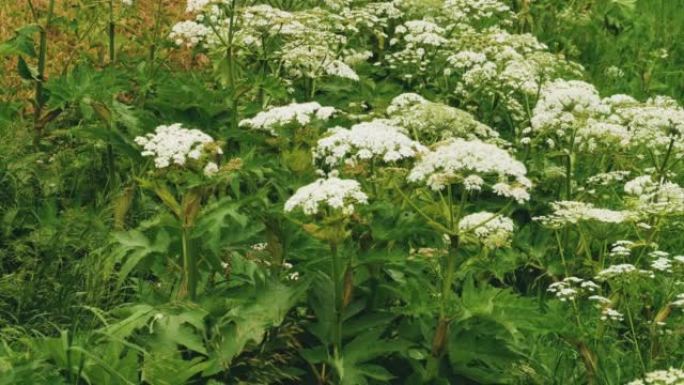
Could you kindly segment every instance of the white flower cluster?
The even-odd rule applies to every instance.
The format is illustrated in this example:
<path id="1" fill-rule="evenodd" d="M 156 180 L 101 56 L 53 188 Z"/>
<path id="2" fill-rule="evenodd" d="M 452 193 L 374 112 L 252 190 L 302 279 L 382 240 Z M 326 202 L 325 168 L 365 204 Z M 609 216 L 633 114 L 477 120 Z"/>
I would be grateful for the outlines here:
<path id="1" fill-rule="evenodd" d="M 496 214 L 482 211 L 484 212 L 473 213 L 462 218 L 459 223 L 459 230 L 463 233 L 471 233 L 476 237 L 481 244 L 488 248 L 497 248 L 506 246 L 510 243 L 510 239 L 514 230 L 514 225 L 512 219 Z"/>
<path id="2" fill-rule="evenodd" d="M 274 60 L 279 61 L 286 74 L 296 78 L 302 77 L 317 78 L 325 75 L 345 78 L 357 81 L 359 77 L 342 55 L 348 38 L 341 33 L 346 30 L 344 18 L 335 13 L 319 8 L 308 9 L 295 12 L 288 12 L 263 3 L 239 7 L 235 11 L 236 19 L 232 21 L 229 13 L 219 6 L 228 0 L 190 0 L 187 5 L 187 12 L 196 14 L 195 19 L 176 23 L 169 37 L 179 46 L 193 47 L 200 44 L 207 49 L 223 47 L 231 37 L 235 55 L 242 57 L 250 55 L 257 56 L 262 54 L 262 45 L 275 45 Z M 354 60 L 358 58 L 350 58 L 350 63 Z"/>
<path id="3" fill-rule="evenodd" d="M 581 150 L 594 151 L 602 145 L 613 144 L 622 147 L 630 147 L 644 145 L 649 146 L 654 153 L 660 154 L 672 144 L 679 154 L 684 148 L 684 144 L 680 140 L 684 132 L 684 110 L 673 99 L 665 97 L 654 97 L 642 103 L 629 96 L 620 94 L 601 99 L 594 86 L 582 81 L 557 79 L 543 85 L 538 102 L 534 109 L 530 129 L 525 132 L 534 136 L 552 137 L 559 142 L 568 142 L 573 141 L 578 144 Z"/>
<path id="4" fill-rule="evenodd" d="M 590 301 L 596 302 L 602 309 L 604 306 L 608 306 L 612 304 L 612 302 L 610 299 L 600 295 L 592 295 L 587 298 Z"/>
<path id="5" fill-rule="evenodd" d="M 553 282 L 547 289 L 547 291 L 555 295 L 561 302 L 574 301 L 578 295 L 594 293 L 601 288 L 597 284 L 590 280 L 587 280 L 572 276 L 564 278 L 562 281 Z"/>
<path id="6" fill-rule="evenodd" d="M 630 256 L 632 249 L 635 243 L 627 240 L 620 240 L 613 243 L 610 250 L 609 255 L 612 257 L 621 257 L 625 258 Z"/>
<path id="7" fill-rule="evenodd" d="M 427 151 L 425 147 L 403 134 L 401 128 L 389 125 L 381 120 L 372 120 L 374 121 L 356 124 L 349 129 L 338 127 L 329 130 L 330 135 L 319 140 L 313 151 L 314 159 L 320 159 L 329 166 L 339 165 L 341 159 L 350 164 L 354 164 L 359 160 L 366 160 L 375 159 L 385 162 L 395 162 L 403 159 L 415 157 L 419 153 Z"/>
<path id="8" fill-rule="evenodd" d="M 320 38 L 310 37 L 308 41 L 305 39 L 296 40 L 286 43 L 279 52 L 284 67 L 290 75 L 296 78 L 305 77 L 314 79 L 326 75 L 344 78 L 356 81 L 360 80 L 358 74 L 347 64 L 342 59 L 338 59 L 334 49 L 329 44 L 325 44 L 325 39 Z"/>
<path id="9" fill-rule="evenodd" d="M 213 1 L 214 0 L 187 0 L 186 11 L 188 13 L 193 13 L 202 11 L 205 7 Z"/>
<path id="10" fill-rule="evenodd" d="M 658 370 L 647 373 L 643 379 L 638 379 L 630 382 L 625 385 L 684 385 L 684 371 L 679 369 L 671 368 L 666 370 Z"/>
<path id="11" fill-rule="evenodd" d="M 269 108 L 265 111 L 260 112 L 252 118 L 240 121 L 239 126 L 268 131 L 273 135 L 277 135 L 276 129 L 286 125 L 295 123 L 299 126 L 304 126 L 310 123 L 314 119 L 325 121 L 331 118 L 336 110 L 332 107 L 324 107 L 316 102 L 309 102 L 307 103 L 292 103 L 288 105 Z"/>
<path id="12" fill-rule="evenodd" d="M 457 137 L 468 139 L 497 139 L 499 135 L 496 131 L 475 119 L 470 113 L 444 104 L 431 102 L 416 93 L 406 93 L 398 96 L 393 99 L 387 109 L 387 113 L 394 124 L 406 128 L 415 140 L 419 140 L 424 143 L 433 143 L 440 140 Z"/>
<path id="13" fill-rule="evenodd" d="M 180 123 L 176 123 L 168 126 L 163 125 L 156 127 L 155 132 L 142 136 L 136 137 L 134 142 L 143 147 L 142 155 L 154 157 L 155 166 L 160 169 L 168 167 L 172 165 L 184 166 L 189 159 L 196 160 L 200 159 L 204 152 L 207 151 L 207 145 L 215 143 L 212 137 L 197 129 L 184 129 Z M 218 146 L 211 146 L 220 155 L 222 152 Z"/>
<path id="14" fill-rule="evenodd" d="M 429 20 L 410 20 L 395 29 L 395 33 L 403 35 L 403 40 L 410 45 L 417 45 L 440 46 L 446 43 L 447 41 L 443 36 L 446 32 L 444 28 Z"/>
<path id="15" fill-rule="evenodd" d="M 656 257 L 651 263 L 651 268 L 654 270 L 664 272 L 672 272 L 672 262 L 669 258 L 661 256 L 662 257 Z"/>
<path id="16" fill-rule="evenodd" d="M 389 26 L 391 21 L 398 19 L 403 16 L 403 12 L 397 8 L 392 2 L 371 2 L 352 8 L 347 8 L 342 11 L 340 15 L 344 18 L 346 25 L 346 29 L 358 34 L 363 30 L 369 31 L 372 35 L 377 36 L 388 37 L 385 31 Z"/>
<path id="17" fill-rule="evenodd" d="M 668 97 L 659 96 L 648 100 L 643 103 L 636 102 L 633 98 L 626 98 L 622 97 L 615 101 L 611 99 L 613 111 L 609 118 L 609 122 L 626 126 L 630 133 L 631 144 L 636 146 L 641 145 L 649 146 L 656 153 L 661 153 L 669 147 L 671 140 L 677 153 L 681 153 L 684 148 L 681 138 L 684 133 L 684 108 L 680 107 L 675 100 Z"/>
<path id="18" fill-rule="evenodd" d="M 612 172 L 600 173 L 592 176 L 587 179 L 586 184 L 589 185 L 607 186 L 615 183 L 623 181 L 631 173 L 628 171 L 610 171 Z"/>
<path id="19" fill-rule="evenodd" d="M 611 109 L 609 105 L 602 100 L 594 86 L 583 81 L 558 79 L 544 84 L 542 88 L 539 100 L 533 111 L 531 122 L 531 134 L 536 136 L 551 137 L 558 142 L 567 143 L 574 141 L 579 145 L 582 150 L 593 151 L 602 144 L 613 143 L 623 147 L 630 144 L 631 134 L 626 126 L 608 119 Z"/>
<path id="20" fill-rule="evenodd" d="M 314 13 L 310 14 L 304 13 L 297 14 L 298 20 L 305 28 L 295 29 L 289 33 L 285 42 L 276 53 L 288 75 L 294 78 L 304 77 L 313 79 L 325 76 L 333 76 L 358 81 L 360 76 L 343 60 L 342 52 L 347 42 L 347 37 L 330 30 L 329 21 L 325 20 L 325 16 Z"/>
<path id="21" fill-rule="evenodd" d="M 636 198 L 635 204 L 636 210 L 652 214 L 676 215 L 684 212 L 684 188 L 675 183 L 667 181 L 657 182 L 655 177 L 648 175 L 644 175 L 635 178 L 625 183 L 624 189 L 625 193 Z"/>
<path id="22" fill-rule="evenodd" d="M 625 72 L 620 68 L 616 66 L 611 66 L 607 68 L 606 68 L 604 72 L 605 75 L 610 78 L 617 79 L 623 78 L 625 76 Z"/>
<path id="23" fill-rule="evenodd" d="M 451 22 L 462 24 L 468 23 L 469 25 L 480 24 L 484 21 L 494 18 L 497 24 L 505 25 L 509 25 L 514 17 L 514 15 L 509 6 L 498 0 L 445 0 L 443 6 L 444 12 Z"/>
<path id="24" fill-rule="evenodd" d="M 596 275 L 595 279 L 600 281 L 604 281 L 613 279 L 617 279 L 641 276 L 653 278 L 654 276 L 653 272 L 651 271 L 640 269 L 631 264 L 626 263 L 622 264 L 612 265 L 607 268 L 602 270 Z"/>
<path id="25" fill-rule="evenodd" d="M 326 178 L 321 178 L 310 184 L 302 187 L 297 190 L 294 195 L 287 200 L 284 207 L 285 212 L 291 212 L 299 207 L 304 214 L 312 216 L 318 214 L 323 207 L 341 211 L 345 215 L 349 215 L 353 213 L 356 204 L 366 204 L 368 199 L 367 195 L 362 191 L 359 183 L 354 180 L 341 179 L 333 175 Z"/>
<path id="26" fill-rule="evenodd" d="M 205 166 L 203 170 L 203 174 L 206 176 L 210 177 L 218 173 L 219 169 L 218 165 L 214 162 L 208 162 Z"/>
<path id="27" fill-rule="evenodd" d="M 618 311 L 614 309 L 609 307 L 605 307 L 602 311 L 600 319 L 603 321 L 611 321 L 620 322 L 624 320 L 624 315 Z"/>
<path id="28" fill-rule="evenodd" d="M 675 300 L 670 303 L 672 304 L 669 304 L 673 307 L 680 308 L 684 308 L 684 293 L 679 293 L 681 294 L 676 295 Z"/>
<path id="29" fill-rule="evenodd" d="M 638 218 L 636 214 L 630 211 L 618 211 L 607 209 L 594 207 L 593 204 L 589 203 L 574 201 L 559 201 L 551 203 L 553 213 L 548 215 L 532 218 L 539 221 L 546 226 L 552 228 L 559 228 L 566 225 L 575 224 L 585 221 L 591 221 L 605 223 L 615 224 L 632 221 Z"/>
<path id="30" fill-rule="evenodd" d="M 308 28 L 297 19 L 297 15 L 271 6 L 267 4 L 256 4 L 238 9 L 238 18 L 237 29 L 234 30 L 233 35 L 234 42 L 255 52 L 259 51 L 264 43 L 269 44 L 271 39 L 279 37 L 289 38 L 293 38 L 306 31 Z M 227 26 L 225 22 L 221 23 L 217 21 L 214 26 L 221 36 L 228 36 Z M 216 45 L 221 43 L 217 36 L 217 40 L 211 45 Z"/>
<path id="31" fill-rule="evenodd" d="M 289 34 L 293 32 L 298 32 L 305 28 L 302 24 L 295 20 L 295 16 L 291 13 L 271 6 L 267 4 L 256 4 L 244 8 L 240 10 L 241 33 L 256 31 L 260 34 L 268 34 L 272 35 L 281 34 Z"/>
<path id="32" fill-rule="evenodd" d="M 477 140 L 454 139 L 439 146 L 433 151 L 428 152 L 418 161 L 407 177 L 410 182 L 424 182 L 434 190 L 440 190 L 452 183 L 462 183 L 464 179 L 470 175 L 477 175 L 484 179 L 495 177 L 495 183 L 491 188 L 495 194 L 513 199 L 520 203 L 528 201 L 530 197 L 528 191 L 532 184 L 526 176 L 526 167 L 504 150 L 494 145 Z"/>
<path id="33" fill-rule="evenodd" d="M 675 256 L 672 256 L 667 252 L 660 250 L 656 250 L 649 253 L 649 255 L 652 259 L 650 265 L 653 270 L 665 273 L 672 273 L 676 267 L 680 271 L 684 270 L 684 256 L 679 255 Z"/>
<path id="34" fill-rule="evenodd" d="M 395 28 L 395 37 L 391 38 L 389 44 L 395 50 L 386 56 L 387 66 L 390 70 L 395 70 L 402 75 L 403 78 L 409 80 L 418 75 L 426 75 L 427 70 L 431 63 L 435 62 L 437 55 L 441 54 L 440 47 L 446 46 L 449 41 L 445 36 L 446 30 L 432 20 L 426 19 L 421 20 L 409 20 Z"/>
<path id="35" fill-rule="evenodd" d="M 202 24 L 188 20 L 186 21 L 178 22 L 172 27 L 172 31 L 170 32 L 169 37 L 177 46 L 184 46 L 188 48 L 192 48 L 202 42 L 211 31 L 209 28 Z"/>
<path id="36" fill-rule="evenodd" d="M 559 134 L 565 135 L 565 131 L 572 130 L 580 119 L 582 124 L 587 118 L 597 114 L 604 114 L 608 112 L 607 107 L 603 104 L 596 88 L 592 85 L 583 81 L 558 79 L 545 83 L 542 88 L 539 99 L 534 109 L 531 124 L 534 131 L 556 131 L 560 130 Z"/>
<path id="37" fill-rule="evenodd" d="M 427 104 L 429 101 L 420 95 L 415 93 L 403 93 L 395 97 L 394 97 L 387 108 L 387 113 L 391 115 L 396 113 L 400 113 L 403 109 L 413 107 L 417 105 Z"/>
<path id="38" fill-rule="evenodd" d="M 529 100 L 536 97 L 539 91 L 541 79 L 579 73 L 578 66 L 566 61 L 561 57 L 548 52 L 547 47 L 530 34 L 512 34 L 497 27 L 492 27 L 484 30 L 468 28 L 459 31 L 450 41 L 451 51 L 446 57 L 446 66 L 443 70 L 444 75 L 455 78 L 456 83 L 454 92 L 460 98 L 468 102 L 468 107 L 476 108 L 482 98 L 496 98 L 500 106 L 516 121 L 521 122 L 527 119 L 527 110 L 525 106 Z"/>

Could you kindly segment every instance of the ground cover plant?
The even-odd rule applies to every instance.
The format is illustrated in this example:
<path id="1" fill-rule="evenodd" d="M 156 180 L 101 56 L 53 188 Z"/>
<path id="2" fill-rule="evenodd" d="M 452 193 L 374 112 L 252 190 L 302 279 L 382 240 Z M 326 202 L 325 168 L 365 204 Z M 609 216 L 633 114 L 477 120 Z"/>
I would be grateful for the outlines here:
<path id="1" fill-rule="evenodd" d="M 0 2 L 0 384 L 147 385 L 383 384 L 684 385 L 684 111 L 683 0 L 397 0 L 382 2 L 358 0 L 97 0 Z"/>

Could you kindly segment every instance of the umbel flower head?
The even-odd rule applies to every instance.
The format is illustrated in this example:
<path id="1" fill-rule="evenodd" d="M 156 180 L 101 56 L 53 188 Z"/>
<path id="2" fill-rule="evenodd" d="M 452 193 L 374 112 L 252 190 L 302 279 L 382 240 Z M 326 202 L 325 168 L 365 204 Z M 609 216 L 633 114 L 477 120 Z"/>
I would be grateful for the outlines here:
<path id="1" fill-rule="evenodd" d="M 187 48 L 191 48 L 200 44 L 211 31 L 209 28 L 197 22 L 188 20 L 176 23 L 172 28 L 172 30 L 169 34 L 169 38 L 178 46 L 184 46 Z"/>
<path id="2" fill-rule="evenodd" d="M 339 164 L 342 159 L 348 163 L 353 164 L 360 160 L 376 159 L 383 162 L 394 162 L 408 158 L 414 158 L 417 154 L 428 150 L 424 146 L 403 134 L 401 128 L 390 125 L 380 120 L 356 124 L 349 129 L 338 127 L 329 130 L 330 135 L 319 140 L 313 151 L 315 159 L 321 159 L 329 166 L 334 166 Z"/>
<path id="3" fill-rule="evenodd" d="M 406 129 L 412 135 L 414 140 L 419 140 L 424 143 L 432 143 L 436 141 L 456 137 L 467 139 L 480 139 L 484 140 L 498 138 L 499 134 L 488 126 L 478 121 L 470 113 L 444 104 L 431 102 L 416 93 L 403 93 L 393 99 L 387 109 L 387 113 L 391 122 Z"/>
<path id="4" fill-rule="evenodd" d="M 554 294 L 561 302 L 574 301 L 579 294 L 593 294 L 600 288 L 594 281 L 579 278 L 574 276 L 570 276 L 563 279 L 563 280 L 552 283 L 547 289 L 548 292 Z"/>
<path id="5" fill-rule="evenodd" d="M 675 183 L 668 181 L 657 182 L 658 178 L 650 175 L 643 175 L 635 178 L 627 182 L 624 187 L 624 192 L 634 198 L 630 203 L 634 207 L 636 211 L 653 214 L 677 215 L 684 212 L 684 188 Z"/>
<path id="6" fill-rule="evenodd" d="M 186 12 L 190 13 L 202 11 L 208 4 L 212 3 L 212 0 L 187 0 L 186 11 Z"/>
<path id="7" fill-rule="evenodd" d="M 448 184 L 461 183 L 469 190 L 479 191 L 486 182 L 494 182 L 491 188 L 495 194 L 513 199 L 520 203 L 528 201 L 530 197 L 528 191 L 532 184 L 526 176 L 526 167 L 504 150 L 494 145 L 477 140 L 454 139 L 439 146 L 433 151 L 429 152 L 420 159 L 407 177 L 410 182 L 424 182 L 434 190 L 443 190 Z"/>
<path id="8" fill-rule="evenodd" d="M 315 119 L 323 121 L 328 120 L 335 112 L 335 108 L 331 107 L 324 107 L 316 102 L 310 102 L 306 103 L 292 103 L 288 105 L 269 108 L 265 111 L 260 112 L 252 118 L 243 120 L 238 124 L 242 127 L 248 127 L 254 129 L 268 131 L 273 135 L 277 135 L 276 129 L 288 124 L 296 124 L 300 126 L 305 126 Z"/>
<path id="9" fill-rule="evenodd" d="M 647 373 L 643 379 L 638 379 L 630 382 L 625 385 L 684 385 L 684 371 L 679 369 L 671 368 L 666 370 L 658 370 Z"/>
<path id="10" fill-rule="evenodd" d="M 531 121 L 531 128 L 527 130 L 534 136 L 546 137 L 548 146 L 554 147 L 556 141 L 563 145 L 574 142 L 583 151 L 591 152 L 602 146 L 613 145 L 623 147 L 629 145 L 631 138 L 631 134 L 626 126 L 608 118 L 611 109 L 610 105 L 602 100 L 594 86 L 582 81 L 573 80 L 569 81 L 560 79 L 546 83 L 542 88 L 539 101 L 534 109 Z"/>
<path id="11" fill-rule="evenodd" d="M 505 246 L 509 244 L 511 236 L 514 230 L 514 225 L 511 219 L 498 214 L 483 211 L 465 216 L 459 221 L 459 230 L 463 233 L 472 233 L 479 241 L 484 246 L 491 249 Z"/>
<path id="12" fill-rule="evenodd" d="M 134 141 L 143 148 L 142 155 L 147 156 L 154 157 L 155 167 L 159 169 L 167 168 L 172 165 L 185 166 L 188 160 L 199 160 L 206 152 L 213 151 L 217 154 L 221 154 L 222 150 L 214 141 L 212 137 L 197 129 L 184 129 L 180 123 L 176 123 L 168 126 L 162 124 L 156 128 L 154 133 L 150 133 L 144 136 L 135 137 Z"/>
<path id="13" fill-rule="evenodd" d="M 328 209 L 341 212 L 344 215 L 350 215 L 354 212 L 356 204 L 366 204 L 368 199 L 367 195 L 361 190 L 361 186 L 356 180 L 340 179 L 334 173 L 327 178 L 321 178 L 310 184 L 302 187 L 297 190 L 294 195 L 287 200 L 284 207 L 285 212 L 291 212 L 297 209 L 301 209 L 304 214 L 311 216 L 317 215 L 322 211 Z"/>
<path id="14" fill-rule="evenodd" d="M 631 221 L 635 221 L 638 217 L 636 213 L 629 211 L 620 211 L 594 207 L 591 203 L 575 201 L 559 201 L 551 203 L 553 213 L 546 216 L 536 217 L 532 219 L 539 221 L 544 225 L 551 228 L 559 228 L 566 225 L 575 224 L 585 221 L 590 221 L 602 223 L 615 224 Z"/>

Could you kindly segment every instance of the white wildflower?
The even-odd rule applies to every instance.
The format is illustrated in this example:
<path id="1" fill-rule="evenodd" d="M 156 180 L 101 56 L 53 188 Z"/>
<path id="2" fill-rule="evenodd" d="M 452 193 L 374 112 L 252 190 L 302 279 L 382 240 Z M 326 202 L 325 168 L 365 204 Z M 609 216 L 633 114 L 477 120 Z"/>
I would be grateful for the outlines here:
<path id="1" fill-rule="evenodd" d="M 594 185 L 605 186 L 613 184 L 613 183 L 622 181 L 631 173 L 628 171 L 610 171 L 612 172 L 600 173 L 588 178 L 586 182 L 588 186 L 589 185 Z"/>
<path id="2" fill-rule="evenodd" d="M 658 370 L 647 373 L 643 379 L 638 379 L 630 382 L 625 385 L 684 385 L 684 371 L 679 369 L 671 368 L 666 370 Z"/>
<path id="3" fill-rule="evenodd" d="M 556 296 L 561 302 L 574 301 L 578 295 L 596 292 L 600 287 L 591 280 L 585 280 L 574 276 L 570 276 L 563 279 L 563 280 L 552 283 L 547 290 L 548 291 Z"/>
<path id="4" fill-rule="evenodd" d="M 206 36 L 210 33 L 210 29 L 202 24 L 190 20 L 176 23 L 172 28 L 169 37 L 177 46 L 184 46 L 188 48 L 191 48 L 197 45 L 204 40 Z"/>
<path id="5" fill-rule="evenodd" d="M 212 0 L 187 0 L 186 11 L 188 13 L 192 13 L 202 11 L 208 4 L 212 2 Z"/>
<path id="6" fill-rule="evenodd" d="M 401 128 L 391 126 L 380 120 L 356 124 L 349 129 L 338 127 L 329 130 L 330 135 L 319 140 L 313 151 L 315 159 L 322 159 L 327 165 L 332 166 L 339 164 L 343 159 L 351 163 L 361 160 L 376 159 L 385 162 L 395 162 L 403 159 L 415 157 L 419 153 L 427 151 L 421 144 L 412 140 L 401 132 Z"/>
<path id="7" fill-rule="evenodd" d="M 324 67 L 327 75 L 339 77 L 349 79 L 355 81 L 359 81 L 359 76 L 349 65 L 342 61 L 338 60 L 332 60 L 327 63 Z"/>
<path id="8" fill-rule="evenodd" d="M 262 242 L 260 243 L 252 244 L 250 248 L 254 251 L 264 251 L 268 247 L 268 243 L 266 242 Z"/>
<path id="9" fill-rule="evenodd" d="M 511 219 L 500 215 L 487 212 L 480 212 L 468 215 L 462 218 L 459 223 L 459 230 L 464 233 L 472 233 L 485 247 L 492 248 L 496 248 L 508 245 L 512 234 L 514 230 L 514 225 Z"/>
<path id="10" fill-rule="evenodd" d="M 658 271 L 665 272 L 672 272 L 672 262 L 669 258 L 663 257 L 659 257 L 657 258 L 651 262 L 651 268 Z"/>
<path id="11" fill-rule="evenodd" d="M 431 102 L 416 93 L 406 93 L 395 97 L 387 109 L 387 113 L 390 117 L 390 121 L 396 125 L 403 127 L 412 135 L 414 139 L 428 144 L 444 139 L 456 137 L 467 139 L 496 139 L 499 135 L 495 130 L 476 120 L 473 115 L 465 111 L 440 103 Z"/>
<path id="12" fill-rule="evenodd" d="M 189 159 L 197 160 L 206 149 L 206 145 L 214 142 L 210 136 L 197 129 L 184 129 L 180 123 L 176 123 L 168 126 L 163 125 L 156 127 L 155 132 L 142 136 L 136 137 L 134 142 L 143 147 L 142 155 L 154 157 L 155 166 L 160 169 L 168 167 L 173 164 L 175 165 L 184 166 Z M 220 149 L 216 149 L 216 153 L 221 153 Z"/>
<path id="13" fill-rule="evenodd" d="M 631 180 L 626 183 L 624 187 L 625 193 L 637 198 L 633 203 L 636 209 L 651 214 L 657 214 L 672 215 L 684 212 L 684 188 L 675 183 L 668 181 L 656 182 L 654 177 L 648 175 L 644 175 Z"/>
<path id="14" fill-rule="evenodd" d="M 219 169 L 218 165 L 214 162 L 208 162 L 205 166 L 203 170 L 203 174 L 206 176 L 212 176 L 216 174 L 219 170 Z"/>
<path id="15" fill-rule="evenodd" d="M 546 227 L 557 228 L 570 224 L 577 224 L 584 221 L 590 221 L 616 224 L 630 221 L 634 221 L 637 217 L 635 213 L 628 211 L 618 211 L 594 207 L 591 203 L 580 202 L 576 201 L 559 201 L 551 203 L 553 213 L 546 216 L 536 217 L 532 219 L 542 222 Z"/>
<path id="16" fill-rule="evenodd" d="M 634 243 L 630 241 L 624 240 L 620 240 L 622 241 L 617 241 L 613 244 L 609 253 L 610 257 L 621 257 L 625 258 L 630 256 L 632 247 L 634 247 Z"/>
<path id="17" fill-rule="evenodd" d="M 531 186 L 531 182 L 527 179 L 525 166 L 514 158 L 507 152 L 494 145 L 477 140 L 468 141 L 461 139 L 454 139 L 439 146 L 433 151 L 426 153 L 409 173 L 408 180 L 412 182 L 424 182 L 434 190 L 441 190 L 451 183 L 461 183 L 465 177 L 472 175 L 478 175 L 483 179 L 494 178 L 496 184 L 492 188 L 496 194 L 513 198 L 520 203 L 530 199 L 527 191 Z"/>
<path id="18" fill-rule="evenodd" d="M 322 121 L 328 120 L 335 112 L 334 107 L 324 107 L 316 102 L 310 102 L 306 103 L 292 103 L 288 105 L 269 108 L 265 111 L 260 112 L 252 118 L 240 121 L 239 126 L 268 131 L 273 135 L 277 135 L 276 129 L 285 125 L 295 123 L 299 126 L 305 126 L 315 119 Z"/>
<path id="19" fill-rule="evenodd" d="M 600 319 L 604 321 L 609 321 L 607 320 L 613 321 L 620 322 L 624 320 L 624 318 L 623 314 L 614 309 L 610 308 L 611 307 L 607 307 L 602 310 L 602 314 L 600 318 Z"/>
<path id="20" fill-rule="evenodd" d="M 604 281 L 619 278 L 625 278 L 635 276 L 643 276 L 652 278 L 654 277 L 653 272 L 636 268 L 634 265 L 625 263 L 626 264 L 622 264 L 612 265 L 607 268 L 602 270 L 596 275 L 595 279 L 599 281 Z"/>
<path id="21" fill-rule="evenodd" d="M 591 301 L 597 302 L 598 304 L 604 306 L 609 305 L 613 302 L 610 299 L 603 296 L 597 295 L 592 295 L 587 298 L 587 299 Z"/>
<path id="22" fill-rule="evenodd" d="M 319 213 L 322 208 L 326 207 L 335 210 L 340 210 L 343 214 L 348 215 L 352 214 L 356 204 L 366 204 L 368 199 L 367 195 L 361 190 L 361 186 L 357 181 L 341 179 L 332 176 L 327 178 L 321 178 L 310 184 L 302 187 L 297 190 L 294 195 L 287 200 L 284 207 L 285 212 L 290 212 L 299 208 L 307 215 L 315 215 Z"/>
<path id="23" fill-rule="evenodd" d="M 470 175 L 465 178 L 463 184 L 464 184 L 464 188 L 469 191 L 481 191 L 482 187 L 483 186 L 485 182 L 480 176 L 473 174 L 474 175 Z"/>
<path id="24" fill-rule="evenodd" d="M 676 295 L 675 300 L 671 302 L 671 306 L 673 307 L 680 308 L 684 308 L 684 293 L 679 293 L 681 294 Z"/>

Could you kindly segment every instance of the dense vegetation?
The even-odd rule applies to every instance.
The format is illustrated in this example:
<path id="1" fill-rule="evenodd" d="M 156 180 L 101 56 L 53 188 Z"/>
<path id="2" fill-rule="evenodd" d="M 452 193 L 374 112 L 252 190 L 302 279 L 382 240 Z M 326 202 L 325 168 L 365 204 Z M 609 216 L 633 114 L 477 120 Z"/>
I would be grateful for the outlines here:
<path id="1" fill-rule="evenodd" d="M 684 164 L 684 23 L 683 0 L 396 0 L 378 3 L 361 0 L 148 0 L 3 1 L 0 19 L 0 125 L 0 384 L 78 385 L 170 384 L 534 384 L 645 385 L 684 384 Z"/>

